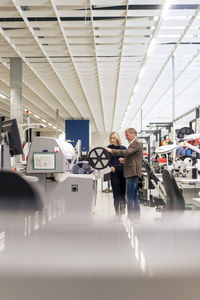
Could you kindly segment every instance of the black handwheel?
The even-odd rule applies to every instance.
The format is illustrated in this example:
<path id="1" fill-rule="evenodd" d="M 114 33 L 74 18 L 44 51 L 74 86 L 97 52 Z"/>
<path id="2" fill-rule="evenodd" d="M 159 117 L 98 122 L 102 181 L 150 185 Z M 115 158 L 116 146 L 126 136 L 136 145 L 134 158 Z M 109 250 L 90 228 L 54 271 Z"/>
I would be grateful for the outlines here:
<path id="1" fill-rule="evenodd" d="M 180 129 L 179 129 L 177 133 L 177 137 L 180 139 L 184 139 L 184 136 L 187 135 L 194 134 L 194 130 L 192 128 L 188 127 L 184 127 Z"/>
<path id="2" fill-rule="evenodd" d="M 108 166 L 110 159 L 110 155 L 107 150 L 101 147 L 96 147 L 91 150 L 88 155 L 88 161 L 91 167 L 95 169 L 100 170 L 106 168 Z"/>

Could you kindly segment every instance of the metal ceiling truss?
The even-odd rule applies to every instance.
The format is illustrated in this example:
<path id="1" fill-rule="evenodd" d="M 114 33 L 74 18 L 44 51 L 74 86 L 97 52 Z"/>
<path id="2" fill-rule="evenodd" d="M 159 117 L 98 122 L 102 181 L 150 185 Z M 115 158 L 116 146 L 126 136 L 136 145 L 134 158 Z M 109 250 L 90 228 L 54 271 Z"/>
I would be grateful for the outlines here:
<path id="1" fill-rule="evenodd" d="M 144 128 L 157 117 L 160 121 L 164 121 L 169 116 L 172 84 L 170 72 L 170 60 L 173 55 L 176 59 L 176 98 L 177 102 L 176 119 L 188 110 L 198 106 L 200 69 L 199 51 L 200 37 L 200 0 L 171 0 L 171 5 L 164 17 L 163 12 L 168 0 L 76 0 L 71 1 L 61 0 L 36 0 L 32 1 L 22 0 L 0 0 L 0 70 L 2 70 L 0 78 L 0 93 L 9 97 L 9 63 L 10 57 L 21 57 L 23 61 L 23 94 L 24 106 L 33 111 L 35 115 L 38 115 L 52 125 L 48 128 L 53 132 L 56 121 L 56 109 L 59 109 L 59 126 L 63 131 L 65 126 L 65 119 L 90 119 L 92 132 L 108 132 L 115 130 L 124 129 L 129 126 L 140 127 L 141 122 L 140 117 L 142 108 L 143 124 Z M 9 101 L 4 99 L 0 98 L 0 113 L 9 116 Z M 155 42 L 152 50 L 153 40 Z"/>

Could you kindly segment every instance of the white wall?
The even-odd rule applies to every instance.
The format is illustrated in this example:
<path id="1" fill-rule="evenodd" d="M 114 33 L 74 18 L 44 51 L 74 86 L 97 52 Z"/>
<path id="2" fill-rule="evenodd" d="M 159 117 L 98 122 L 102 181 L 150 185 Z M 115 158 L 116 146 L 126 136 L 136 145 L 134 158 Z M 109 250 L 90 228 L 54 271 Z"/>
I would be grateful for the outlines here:
<path id="1" fill-rule="evenodd" d="M 99 147 L 105 147 L 109 145 L 109 138 L 110 132 L 108 133 L 92 133 L 91 144 L 92 147 L 90 148 Z M 127 140 L 126 140 L 124 135 L 124 131 L 120 131 L 119 133 L 122 140 L 122 144 L 126 146 L 128 145 Z"/>
<path id="2" fill-rule="evenodd" d="M 94 132 L 96 133 L 92 133 L 91 138 L 91 148 L 98 147 L 107 147 L 105 146 L 109 145 L 109 133 L 98 133 Z"/>
<path id="3" fill-rule="evenodd" d="M 122 141 L 122 145 L 126 146 L 127 147 L 128 147 L 128 143 L 125 137 L 125 131 L 119 131 L 119 135 L 120 135 Z"/>
<path id="4" fill-rule="evenodd" d="M 193 118 L 194 120 L 196 116 L 196 112 L 195 111 L 191 112 L 191 113 L 187 115 L 175 122 L 175 128 L 178 129 L 179 129 L 186 126 L 187 127 L 189 127 L 189 122 L 193 120 Z"/>

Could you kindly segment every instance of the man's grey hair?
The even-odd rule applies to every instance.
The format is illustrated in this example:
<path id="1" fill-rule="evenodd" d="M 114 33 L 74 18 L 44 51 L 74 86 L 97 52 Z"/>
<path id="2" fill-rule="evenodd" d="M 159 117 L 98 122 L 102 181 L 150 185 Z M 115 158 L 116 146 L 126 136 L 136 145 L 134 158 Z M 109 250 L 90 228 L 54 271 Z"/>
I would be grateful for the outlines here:
<path id="1" fill-rule="evenodd" d="M 133 128 L 128 128 L 124 131 L 127 131 L 132 134 L 136 136 L 137 136 L 137 131 Z"/>

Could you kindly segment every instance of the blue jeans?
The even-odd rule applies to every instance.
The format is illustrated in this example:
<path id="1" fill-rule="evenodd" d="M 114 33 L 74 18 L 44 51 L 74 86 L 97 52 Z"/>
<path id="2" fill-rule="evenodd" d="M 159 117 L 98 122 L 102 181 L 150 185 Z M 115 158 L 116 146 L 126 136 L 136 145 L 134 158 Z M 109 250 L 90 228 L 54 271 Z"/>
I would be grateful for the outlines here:
<path id="1" fill-rule="evenodd" d="M 139 177 L 137 176 L 131 176 L 133 177 L 126 178 L 126 192 L 128 204 L 128 217 L 137 216 L 137 218 L 140 214 L 140 207 L 138 198 L 137 194 L 138 182 Z"/>

